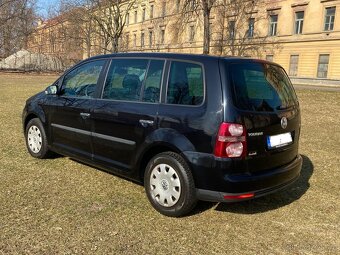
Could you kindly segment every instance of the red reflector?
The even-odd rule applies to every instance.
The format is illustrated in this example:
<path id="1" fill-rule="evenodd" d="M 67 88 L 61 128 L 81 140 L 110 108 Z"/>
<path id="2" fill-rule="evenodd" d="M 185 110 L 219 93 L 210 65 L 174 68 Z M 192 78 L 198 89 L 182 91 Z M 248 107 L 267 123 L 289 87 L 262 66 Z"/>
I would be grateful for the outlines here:
<path id="1" fill-rule="evenodd" d="M 254 193 L 247 193 L 249 194 L 234 195 L 224 195 L 224 199 L 245 199 L 254 197 Z"/>

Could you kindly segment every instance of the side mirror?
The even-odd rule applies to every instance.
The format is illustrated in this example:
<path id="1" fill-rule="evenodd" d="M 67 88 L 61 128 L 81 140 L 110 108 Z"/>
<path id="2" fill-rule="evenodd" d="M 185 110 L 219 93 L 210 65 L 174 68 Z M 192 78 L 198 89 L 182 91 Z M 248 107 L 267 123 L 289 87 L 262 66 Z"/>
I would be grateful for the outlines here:
<path id="1" fill-rule="evenodd" d="M 58 89 L 59 88 L 55 85 L 51 85 L 45 89 L 45 94 L 50 95 L 57 95 Z"/>

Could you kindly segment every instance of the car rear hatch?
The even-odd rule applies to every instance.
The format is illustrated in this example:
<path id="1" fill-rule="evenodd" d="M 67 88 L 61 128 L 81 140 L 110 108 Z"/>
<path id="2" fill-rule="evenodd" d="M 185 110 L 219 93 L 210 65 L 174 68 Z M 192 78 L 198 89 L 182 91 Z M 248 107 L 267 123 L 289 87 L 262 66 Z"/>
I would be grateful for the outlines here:
<path id="1" fill-rule="evenodd" d="M 295 159 L 298 153 L 298 144 L 300 129 L 300 114 L 299 107 L 296 95 L 290 81 L 283 68 L 275 64 L 262 61 L 245 60 L 228 64 L 228 73 L 230 88 L 230 93 L 233 99 L 233 104 L 227 106 L 233 108 L 233 122 L 241 124 L 246 128 L 246 143 L 245 164 L 241 164 L 244 172 L 246 166 L 248 172 L 253 172 L 271 169 L 285 165 Z"/>

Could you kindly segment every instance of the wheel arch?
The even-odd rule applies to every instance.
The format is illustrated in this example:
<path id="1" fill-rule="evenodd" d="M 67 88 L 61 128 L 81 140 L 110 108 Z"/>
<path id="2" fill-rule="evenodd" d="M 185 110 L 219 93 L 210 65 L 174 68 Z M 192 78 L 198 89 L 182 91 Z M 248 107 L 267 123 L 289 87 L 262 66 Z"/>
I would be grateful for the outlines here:
<path id="1" fill-rule="evenodd" d="M 177 153 L 187 162 L 190 168 L 190 162 L 186 157 L 183 152 L 186 151 L 196 151 L 193 145 L 184 135 L 179 133 L 172 129 L 159 129 L 152 134 L 146 139 L 148 145 L 144 147 L 144 149 L 140 155 L 139 159 L 137 162 L 137 168 L 139 172 L 138 178 L 143 184 L 145 169 L 149 161 L 156 155 L 160 153 L 168 151 Z"/>
<path id="2" fill-rule="evenodd" d="M 27 115 L 24 121 L 24 125 L 23 128 L 25 129 L 30 120 L 34 119 L 35 118 L 39 118 L 37 114 L 33 113 L 31 113 Z"/>
<path id="3" fill-rule="evenodd" d="M 39 107 L 28 107 L 28 110 L 23 122 L 23 128 L 25 129 L 29 121 L 35 118 L 38 118 L 43 124 L 45 127 L 46 121 L 45 114 L 43 110 Z M 46 130 L 46 127 L 45 128 Z"/>

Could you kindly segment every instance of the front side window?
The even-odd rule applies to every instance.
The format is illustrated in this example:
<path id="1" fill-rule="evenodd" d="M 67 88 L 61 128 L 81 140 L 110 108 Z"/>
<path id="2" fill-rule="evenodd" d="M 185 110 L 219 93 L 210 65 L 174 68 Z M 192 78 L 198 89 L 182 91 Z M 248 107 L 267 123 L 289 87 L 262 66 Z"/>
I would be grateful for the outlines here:
<path id="1" fill-rule="evenodd" d="M 93 98 L 97 85 L 98 80 L 102 69 L 106 61 L 102 60 L 103 61 L 93 61 L 82 65 L 66 74 L 63 80 L 62 87 L 60 95 L 63 96 L 77 97 L 88 98 Z"/>
<path id="2" fill-rule="evenodd" d="M 270 19 L 269 34 L 271 36 L 276 36 L 277 34 L 277 27 L 278 19 L 278 15 L 270 15 Z"/>
<path id="3" fill-rule="evenodd" d="M 329 54 L 320 54 L 319 57 L 318 68 L 317 77 L 320 78 L 327 78 L 328 71 L 329 59 Z"/>
<path id="4" fill-rule="evenodd" d="M 295 34 L 302 34 L 303 29 L 304 15 L 304 11 L 299 11 L 301 12 L 296 12 L 295 15 Z"/>
<path id="5" fill-rule="evenodd" d="M 190 63 L 173 61 L 171 64 L 167 93 L 167 104 L 192 105 L 198 105 L 202 104 L 204 97 L 203 69 L 201 65 Z"/>
<path id="6" fill-rule="evenodd" d="M 130 101 L 159 102 L 160 92 L 160 88 L 162 80 L 164 64 L 164 60 L 151 60 L 151 61 L 143 59 L 120 59 L 116 60 L 113 60 L 110 67 L 105 84 L 102 98 L 106 99 Z"/>
<path id="7" fill-rule="evenodd" d="M 134 23 L 137 23 L 137 9 L 134 13 Z"/>
<path id="8" fill-rule="evenodd" d="M 336 7 L 328 7 L 330 8 L 326 8 L 325 18 L 324 29 L 326 31 L 332 31 L 334 29 L 334 25 L 335 17 Z"/>

